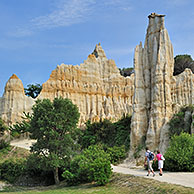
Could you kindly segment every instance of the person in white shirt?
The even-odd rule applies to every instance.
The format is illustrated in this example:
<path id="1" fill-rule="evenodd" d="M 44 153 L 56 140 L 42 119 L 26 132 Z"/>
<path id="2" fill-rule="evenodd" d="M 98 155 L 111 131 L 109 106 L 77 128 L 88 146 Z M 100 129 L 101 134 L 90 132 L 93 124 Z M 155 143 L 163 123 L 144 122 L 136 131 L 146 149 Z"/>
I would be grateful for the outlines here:
<path id="1" fill-rule="evenodd" d="M 148 167 L 148 172 L 147 176 L 151 175 L 150 174 L 151 171 L 152 173 L 154 178 L 155 174 L 155 173 L 152 167 L 153 160 L 155 160 L 155 154 L 154 153 L 150 151 L 148 147 L 146 147 L 145 160 L 144 165 L 146 165 L 147 163 Z M 149 157 L 152 155 L 153 153 L 153 157 Z"/>

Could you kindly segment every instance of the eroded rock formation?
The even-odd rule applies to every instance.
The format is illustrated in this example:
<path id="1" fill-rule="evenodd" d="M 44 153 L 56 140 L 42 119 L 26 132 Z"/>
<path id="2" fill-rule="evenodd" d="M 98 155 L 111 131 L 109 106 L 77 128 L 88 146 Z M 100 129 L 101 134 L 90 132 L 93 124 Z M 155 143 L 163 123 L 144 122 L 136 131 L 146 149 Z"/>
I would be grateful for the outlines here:
<path id="1" fill-rule="evenodd" d="M 88 56 L 84 63 L 79 66 L 68 65 L 62 64 L 57 66 L 57 69 L 53 70 L 48 81 L 43 84 L 41 93 L 36 99 L 42 99 L 47 98 L 52 100 L 56 97 L 62 96 L 62 97 L 71 99 L 73 103 L 77 104 L 81 115 L 80 120 L 80 124 L 85 123 L 89 118 L 92 122 L 101 120 L 99 118 L 106 119 L 117 120 L 123 116 L 123 114 L 132 114 L 133 79 L 134 80 L 133 76 L 125 77 L 121 76 L 118 68 L 113 60 L 108 60 L 100 44 L 97 44 L 95 48 L 94 52 Z M 9 80 L 6 85 L 4 94 L 1 103 L 0 116 L 1 114 L 6 123 L 11 124 L 21 119 L 22 111 L 29 111 L 34 103 L 34 99 L 24 96 L 24 89 L 21 81 L 14 75 Z"/>
<path id="2" fill-rule="evenodd" d="M 180 107 L 193 103 L 193 83 L 194 76 L 190 70 L 186 70 L 181 74 L 177 76 L 173 76 L 174 59 L 173 58 L 173 48 L 169 38 L 168 33 L 164 25 L 164 15 L 160 15 L 153 13 L 148 16 L 149 20 L 149 24 L 145 40 L 144 47 L 142 47 L 142 43 L 136 47 L 134 57 L 135 80 L 134 83 L 134 99 L 132 120 L 131 127 L 132 128 L 131 135 L 131 147 L 133 149 L 142 143 L 146 138 L 146 145 L 154 150 L 160 148 L 163 152 L 168 144 L 168 122 L 171 118 L 173 114 L 180 110 Z"/>
<path id="3" fill-rule="evenodd" d="M 17 122 L 18 120 L 18 122 L 22 120 L 23 112 L 30 112 L 31 110 L 32 105 L 34 104 L 34 100 L 30 97 L 27 97 L 24 92 L 24 88 L 21 80 L 14 74 L 9 78 L 9 79 L 7 83 L 6 84 L 3 96 L 4 97 L 0 98 L 0 117 L 4 120 L 6 124 L 10 125 Z"/>
<path id="4" fill-rule="evenodd" d="M 173 69 L 174 63 L 173 48 L 169 38 L 168 33 L 164 25 L 164 15 L 160 15 L 153 13 L 149 16 L 149 24 L 143 48 L 142 43 L 135 48 L 134 61 L 134 69 L 135 73 L 129 77 L 125 77 L 121 76 L 113 60 L 108 60 L 100 44 L 96 45 L 94 52 L 88 56 L 87 60 L 79 66 L 68 65 L 62 64 L 57 66 L 52 72 L 48 81 L 44 83 L 40 94 L 36 99 L 41 99 L 48 98 L 52 100 L 56 97 L 61 96 L 65 98 L 70 98 L 79 108 L 81 115 L 80 120 L 80 124 L 84 123 L 89 119 L 92 121 L 98 121 L 105 118 L 113 120 L 118 120 L 124 114 L 132 114 L 131 133 L 131 148 L 133 149 L 142 143 L 146 138 L 146 145 L 154 150 L 160 148 L 163 152 L 168 144 L 168 122 L 171 118 L 173 114 L 179 111 L 180 107 L 194 103 L 194 76 L 191 70 L 187 69 L 182 73 L 173 77 Z M 0 115 L 6 123 L 10 125 L 20 120 L 24 111 L 29 112 L 34 103 L 34 99 L 25 96 L 23 86 L 21 80 L 14 74 L 8 81 L 6 85 L 4 94 L 0 101 Z M 192 125 L 192 131 L 194 134 L 194 128 Z"/>

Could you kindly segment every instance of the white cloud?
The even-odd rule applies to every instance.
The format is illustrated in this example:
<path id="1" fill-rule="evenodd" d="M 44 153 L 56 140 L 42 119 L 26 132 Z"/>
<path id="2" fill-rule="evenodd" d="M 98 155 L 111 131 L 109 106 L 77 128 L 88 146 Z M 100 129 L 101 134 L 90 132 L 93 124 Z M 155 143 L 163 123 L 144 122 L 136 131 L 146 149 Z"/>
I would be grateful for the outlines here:
<path id="1" fill-rule="evenodd" d="M 68 26 L 73 24 L 82 22 L 86 20 L 87 20 L 87 16 L 89 16 L 91 12 L 92 8 L 92 5 L 96 2 L 93 0 L 71 0 L 67 1 L 63 0 L 64 1 L 60 1 L 60 3 L 56 5 L 56 9 L 51 12 L 50 14 L 42 16 L 40 16 L 31 20 L 31 24 L 32 23 L 34 27 L 39 28 L 50 28 L 64 26 Z"/>
<path id="2" fill-rule="evenodd" d="M 19 29 L 14 30 L 14 33 L 8 33 L 11 35 L 17 37 L 27 36 L 32 35 L 35 31 L 40 30 L 50 29 L 52 28 L 68 26 L 75 24 L 84 22 L 91 19 L 92 18 L 92 14 L 96 13 L 99 14 L 107 14 L 106 9 L 117 9 L 125 11 L 128 11 L 132 9 L 131 4 L 129 0 L 107 0 L 103 2 L 103 3 L 97 0 L 59 0 L 53 2 L 52 7 L 50 13 L 33 18 L 29 21 L 28 20 L 28 25 L 17 28 Z"/>

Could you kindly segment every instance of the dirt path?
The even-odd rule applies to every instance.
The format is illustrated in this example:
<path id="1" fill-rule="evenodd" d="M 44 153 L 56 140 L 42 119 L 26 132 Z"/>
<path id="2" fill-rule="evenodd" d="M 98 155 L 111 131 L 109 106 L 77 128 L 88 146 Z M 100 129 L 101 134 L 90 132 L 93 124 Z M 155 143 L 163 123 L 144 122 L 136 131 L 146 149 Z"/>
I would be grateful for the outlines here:
<path id="1" fill-rule="evenodd" d="M 194 188 L 194 173 L 186 173 L 182 172 L 178 173 L 170 172 L 164 172 L 164 174 L 163 176 L 159 176 L 158 172 L 156 172 L 156 176 L 154 178 L 151 174 L 149 177 L 145 176 L 147 175 L 147 171 L 143 169 L 133 169 L 125 167 L 117 166 L 112 166 L 113 170 L 113 172 L 121 173 L 126 174 L 131 174 L 131 175 L 143 177 L 148 178 L 154 179 L 158 181 L 165 182 L 173 184 L 181 185 L 184 186 Z"/>

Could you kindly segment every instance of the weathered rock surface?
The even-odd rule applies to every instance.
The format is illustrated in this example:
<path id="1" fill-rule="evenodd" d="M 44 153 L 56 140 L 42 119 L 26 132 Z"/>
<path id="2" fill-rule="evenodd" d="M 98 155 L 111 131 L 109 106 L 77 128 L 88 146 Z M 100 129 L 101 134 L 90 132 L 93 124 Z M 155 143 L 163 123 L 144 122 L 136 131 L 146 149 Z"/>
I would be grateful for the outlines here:
<path id="1" fill-rule="evenodd" d="M 89 119 L 92 121 L 99 121 L 100 118 L 105 119 L 117 120 L 123 116 L 123 114 L 132 114 L 132 106 L 133 86 L 134 76 L 126 77 L 121 76 L 118 68 L 113 60 L 108 60 L 100 44 L 97 44 L 95 48 L 94 52 L 88 56 L 84 63 L 79 66 L 68 65 L 62 64 L 57 66 L 56 70 L 53 70 L 48 81 L 43 84 L 41 93 L 36 99 L 42 99 L 47 98 L 52 100 L 56 97 L 62 96 L 62 97 L 71 99 L 73 103 L 77 104 L 81 115 L 80 120 L 80 124 L 84 123 Z M 25 96 L 22 82 L 14 74 L 6 84 L 4 95 L 0 102 L 0 115 L 7 124 L 11 124 L 21 119 L 22 113 L 30 110 L 34 102 L 34 99 Z"/>
<path id="2" fill-rule="evenodd" d="M 6 84 L 3 96 L 0 100 L 0 114 L 1 118 L 5 121 L 6 124 L 11 125 L 12 123 L 16 123 L 18 120 L 18 122 L 22 120 L 23 112 L 30 112 L 31 110 L 32 105 L 34 104 L 34 100 L 30 97 L 27 97 L 24 92 L 24 88 L 21 80 L 14 74 L 9 78 L 9 79 L 7 83 Z"/>
<path id="3" fill-rule="evenodd" d="M 38 99 L 42 99 L 47 98 L 53 100 L 53 98 L 61 96 L 65 98 L 70 98 L 74 103 L 78 105 L 81 116 L 80 122 L 83 123 L 89 119 L 92 121 L 98 121 L 105 118 L 113 120 L 117 120 L 122 117 L 123 114 L 131 114 L 132 112 L 133 81 L 133 76 L 124 78 L 126 77 L 121 76 L 119 71 L 114 61 L 112 60 L 108 60 L 100 44 L 98 44 L 95 49 L 93 53 L 88 56 L 87 60 L 83 61 L 85 62 L 79 66 L 67 65 L 63 64 L 59 66 L 52 72 L 48 81 L 43 84 L 43 88 L 40 95 L 39 94 Z"/>
<path id="4" fill-rule="evenodd" d="M 178 76 L 173 76 L 174 59 L 173 58 L 173 48 L 169 38 L 168 33 L 164 25 L 164 15 L 160 15 L 153 13 L 149 17 L 149 25 L 147 31 L 144 47 L 142 47 L 142 43 L 136 47 L 134 57 L 135 80 L 134 83 L 134 99 L 132 119 L 131 128 L 132 128 L 131 135 L 131 147 L 133 149 L 142 143 L 146 138 L 146 145 L 153 150 L 160 148 L 162 152 L 166 149 L 169 140 L 168 135 L 168 128 L 169 130 L 168 122 L 174 113 L 178 112 L 182 106 L 186 105 L 193 104 L 194 100 L 193 89 L 193 83 L 194 76 L 191 71 L 188 69 Z"/>
<path id="5" fill-rule="evenodd" d="M 187 69 L 182 73 L 173 77 L 174 58 L 173 53 L 173 48 L 169 38 L 168 33 L 164 25 L 164 15 L 152 13 L 149 17 L 149 24 L 143 48 L 142 43 L 135 48 L 134 61 L 134 67 L 135 73 L 128 77 L 121 76 L 113 60 L 108 60 L 100 44 L 96 45 L 94 52 L 88 56 L 84 63 L 79 66 L 68 65 L 62 64 L 57 66 L 52 72 L 48 81 L 44 83 L 40 94 L 36 99 L 41 99 L 48 98 L 52 100 L 56 97 L 61 96 L 65 98 L 69 98 L 78 106 L 81 115 L 80 120 L 80 124 L 84 123 L 89 119 L 93 122 L 102 119 L 118 120 L 124 114 L 132 114 L 131 131 L 131 148 L 133 149 L 145 142 L 153 150 L 159 148 L 162 152 L 166 149 L 169 140 L 168 135 L 168 122 L 174 114 L 178 112 L 182 106 L 189 105 L 194 103 L 194 76 L 191 70 Z M 23 112 L 29 112 L 35 100 L 25 96 L 22 82 L 14 74 L 8 81 L 6 85 L 4 94 L 0 101 L 0 115 L 6 123 L 10 125 L 21 119 Z M 193 125 L 191 131 L 194 133 Z"/>

